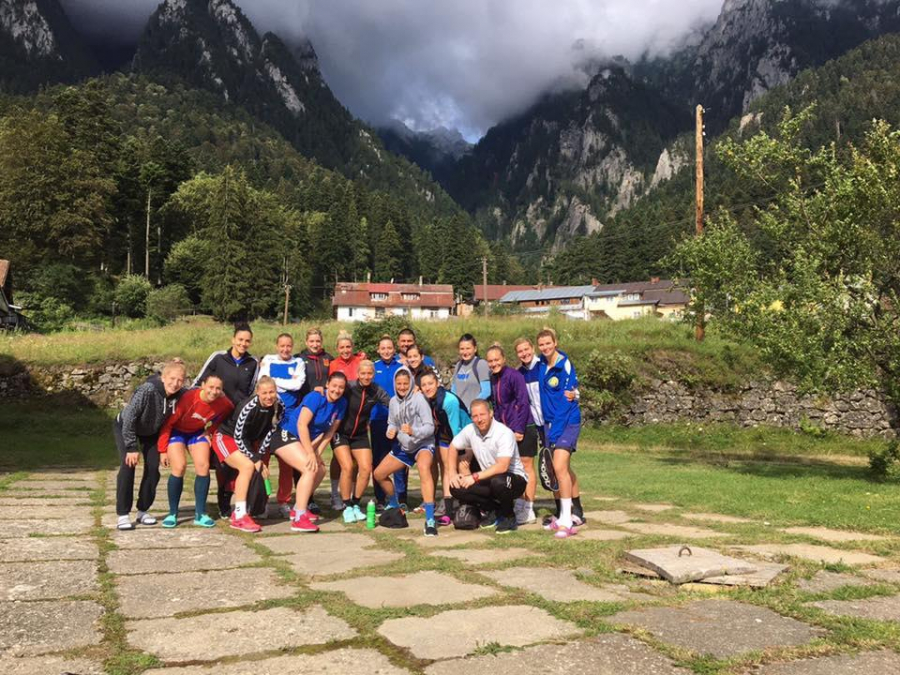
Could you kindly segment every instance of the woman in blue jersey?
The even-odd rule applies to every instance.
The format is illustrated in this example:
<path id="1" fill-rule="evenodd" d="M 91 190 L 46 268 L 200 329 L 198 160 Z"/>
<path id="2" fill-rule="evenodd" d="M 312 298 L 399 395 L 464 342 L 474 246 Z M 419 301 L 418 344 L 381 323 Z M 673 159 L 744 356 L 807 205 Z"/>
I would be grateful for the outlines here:
<path id="1" fill-rule="evenodd" d="M 581 424 L 581 415 L 578 400 L 566 394 L 579 388 L 576 372 L 566 354 L 558 350 L 557 336 L 553 329 L 545 328 L 537 334 L 537 345 L 541 355 L 540 359 L 542 367 L 539 381 L 541 409 L 545 424 L 546 441 L 553 454 L 553 465 L 559 485 L 560 510 L 558 519 L 551 519 L 547 529 L 555 531 L 557 538 L 566 538 L 576 533 L 575 525 L 582 523 L 580 518 L 573 519 L 573 499 L 578 493 L 577 477 L 571 469 L 571 457 L 576 450 Z"/>
<path id="2" fill-rule="evenodd" d="M 431 408 L 435 424 L 437 444 L 440 452 L 441 480 L 444 510 L 436 514 L 436 524 L 441 525 L 450 525 L 453 517 L 452 498 L 448 477 L 450 464 L 448 454 L 452 440 L 471 420 L 467 410 L 458 397 L 440 386 L 436 372 L 430 370 L 420 375 L 420 387 Z"/>
<path id="3" fill-rule="evenodd" d="M 292 516 L 292 532 L 318 532 L 318 527 L 315 522 L 318 518 L 308 510 L 309 499 L 325 476 L 326 470 L 322 455 L 337 431 L 346 412 L 347 402 L 343 396 L 347 383 L 346 375 L 338 372 L 329 376 L 324 388 L 324 394 L 314 390 L 306 395 L 299 407 L 285 415 L 273 445 L 277 452 L 287 445 L 302 453 L 302 466 L 295 466 L 302 472 L 297 486 L 295 507 Z M 294 458 L 286 456 L 289 461 Z"/>

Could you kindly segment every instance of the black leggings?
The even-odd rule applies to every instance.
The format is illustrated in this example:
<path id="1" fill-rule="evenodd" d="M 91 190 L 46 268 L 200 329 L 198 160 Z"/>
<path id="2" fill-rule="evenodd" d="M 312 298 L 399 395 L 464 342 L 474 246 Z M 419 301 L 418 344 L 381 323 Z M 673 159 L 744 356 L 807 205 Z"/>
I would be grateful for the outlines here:
<path id="1" fill-rule="evenodd" d="M 506 473 L 492 477 L 487 481 L 477 483 L 468 488 L 451 488 L 451 494 L 462 504 L 474 505 L 484 512 L 496 511 L 501 517 L 508 518 L 514 517 L 514 501 L 523 494 L 527 485 L 527 479 L 512 473 Z"/>
<path id="2" fill-rule="evenodd" d="M 139 488 L 137 506 L 139 511 L 148 511 L 154 502 L 160 477 L 159 466 L 160 460 L 157 444 L 158 435 L 138 437 L 140 448 L 144 461 L 144 469 Z M 133 504 L 135 475 L 136 467 L 127 466 L 125 460 L 127 452 L 124 441 L 120 417 L 118 415 L 113 424 L 114 435 L 117 448 L 120 455 L 120 466 L 117 478 L 116 511 L 119 516 L 128 515 L 131 511 Z"/>

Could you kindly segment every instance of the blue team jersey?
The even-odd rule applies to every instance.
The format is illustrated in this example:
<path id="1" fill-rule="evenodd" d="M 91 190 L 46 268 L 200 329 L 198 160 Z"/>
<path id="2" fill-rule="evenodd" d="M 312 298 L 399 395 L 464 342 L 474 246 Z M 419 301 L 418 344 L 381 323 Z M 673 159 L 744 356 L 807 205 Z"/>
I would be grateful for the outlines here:
<path id="1" fill-rule="evenodd" d="M 394 374 L 403 366 L 396 354 L 391 361 L 386 363 L 382 358 L 374 362 L 374 368 L 375 374 L 372 381 L 386 391 L 389 397 L 393 397 L 395 393 L 394 384 Z M 388 416 L 388 408 L 380 404 L 376 404 L 373 408 L 370 417 L 371 420 L 387 420 Z"/>
<path id="2" fill-rule="evenodd" d="M 269 375 L 274 378 L 287 380 L 292 379 L 297 369 L 306 367 L 301 358 L 294 357 L 290 361 L 274 360 L 268 362 Z M 287 391 L 278 386 L 278 394 L 287 411 L 299 406 L 301 400 L 299 391 Z"/>
<path id="3" fill-rule="evenodd" d="M 281 422 L 281 428 L 285 429 L 294 435 L 299 437 L 298 425 L 301 412 L 304 408 L 311 410 L 313 417 L 309 425 L 310 439 L 312 440 L 329 430 L 334 423 L 345 416 L 347 408 L 347 400 L 343 397 L 335 402 L 329 401 L 325 395 L 313 391 L 306 395 L 299 406 L 287 412 Z"/>
<path id="4" fill-rule="evenodd" d="M 549 442 L 553 443 L 560 437 L 568 426 L 581 424 L 580 406 L 577 400 L 569 401 L 565 395 L 565 391 L 571 391 L 578 388 L 578 382 L 575 370 L 566 354 L 560 351 L 556 362 L 551 368 L 548 364 L 545 357 L 541 355 L 540 360 L 543 368 L 540 374 L 540 397 L 541 409 Z"/>

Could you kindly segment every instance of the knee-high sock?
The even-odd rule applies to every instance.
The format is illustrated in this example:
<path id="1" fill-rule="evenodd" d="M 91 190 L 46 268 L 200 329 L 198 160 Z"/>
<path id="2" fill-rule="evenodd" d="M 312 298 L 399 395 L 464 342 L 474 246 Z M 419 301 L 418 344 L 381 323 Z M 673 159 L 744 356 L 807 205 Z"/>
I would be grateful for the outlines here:
<path id="1" fill-rule="evenodd" d="M 195 506 L 195 514 L 197 518 L 206 513 L 206 503 L 209 492 L 210 484 L 210 475 L 205 476 L 196 476 L 194 484 Z"/>
<path id="2" fill-rule="evenodd" d="M 184 478 L 171 475 L 168 477 L 167 490 L 169 505 L 169 513 L 177 516 L 181 497 L 183 490 Z"/>

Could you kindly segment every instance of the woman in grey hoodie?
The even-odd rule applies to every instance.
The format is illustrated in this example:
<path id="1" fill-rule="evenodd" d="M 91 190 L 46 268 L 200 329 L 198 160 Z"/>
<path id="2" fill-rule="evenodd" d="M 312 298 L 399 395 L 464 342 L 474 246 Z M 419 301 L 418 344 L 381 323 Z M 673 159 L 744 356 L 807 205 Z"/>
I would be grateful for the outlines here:
<path id="1" fill-rule="evenodd" d="M 430 406 L 422 393 L 414 389 L 410 371 L 405 367 L 397 370 L 394 376 L 395 395 L 390 399 L 387 432 L 387 439 L 397 439 L 399 446 L 394 448 L 379 464 L 374 474 L 375 479 L 388 497 L 388 508 L 399 508 L 399 502 L 390 477 L 398 470 L 415 465 L 418 469 L 426 518 L 425 536 L 436 536 L 434 492 L 435 488 L 432 472 L 435 450 L 435 428 Z"/>

